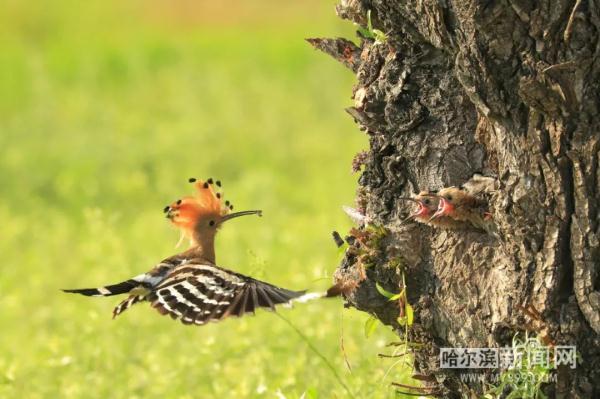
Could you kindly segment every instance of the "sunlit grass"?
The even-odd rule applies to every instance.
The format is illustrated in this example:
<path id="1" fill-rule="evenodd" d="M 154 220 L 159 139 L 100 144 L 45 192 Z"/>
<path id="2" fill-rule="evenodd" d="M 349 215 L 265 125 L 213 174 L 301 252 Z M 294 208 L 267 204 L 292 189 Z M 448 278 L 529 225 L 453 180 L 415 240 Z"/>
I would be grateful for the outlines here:
<path id="1" fill-rule="evenodd" d="M 325 365 L 283 321 L 269 313 L 197 328 L 187 327 L 160 316 L 146 305 L 139 305 L 113 322 L 110 311 L 118 300 L 77 297 L 63 294 L 58 289 L 115 282 L 147 270 L 156 262 L 172 254 L 178 235 L 161 215 L 163 205 L 189 192 L 188 177 L 219 177 L 236 209 L 263 208 L 265 217 L 233 221 L 219 235 L 217 259 L 221 265 L 294 289 L 325 290 L 339 259 L 329 233 L 334 229 L 344 232 L 351 226 L 339 206 L 352 203 L 356 177 L 349 172 L 352 155 L 368 144 L 342 109 L 348 105 L 353 78 L 343 67 L 310 49 L 301 39 L 316 34 L 343 35 L 353 30 L 335 19 L 332 5 L 315 2 L 286 15 L 296 19 L 278 25 L 259 22 L 278 18 L 273 1 L 268 16 L 218 28 L 218 14 L 210 25 L 159 18 L 168 2 L 153 2 L 159 10 L 143 9 L 138 2 L 68 2 L 30 3 L 10 1 L 2 13 L 0 67 L 0 252 L 4 261 L 0 281 L 0 398 L 129 398 L 274 397 L 277 391 L 292 399 L 307 391 L 324 398 L 347 396 Z M 375 356 L 394 335 L 381 328 L 367 341 L 362 334 L 366 315 L 343 309 L 340 299 L 303 304 L 282 312 L 327 357 L 357 397 L 394 397 L 388 383 L 402 378 L 400 369 L 382 380 L 390 363 Z M 342 312 L 346 353 L 354 369 L 347 371 L 340 348 Z"/>

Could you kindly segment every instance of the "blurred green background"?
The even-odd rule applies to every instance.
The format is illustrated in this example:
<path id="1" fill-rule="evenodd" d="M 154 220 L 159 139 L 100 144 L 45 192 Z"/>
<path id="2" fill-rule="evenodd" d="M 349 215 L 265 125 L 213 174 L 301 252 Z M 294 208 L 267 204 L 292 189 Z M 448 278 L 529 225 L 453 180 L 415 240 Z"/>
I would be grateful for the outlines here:
<path id="1" fill-rule="evenodd" d="M 138 305 L 113 322 L 110 313 L 119 298 L 88 298 L 63 294 L 58 289 L 110 284 L 148 270 L 159 260 L 174 253 L 178 234 L 162 216 L 162 206 L 191 191 L 187 177 L 218 177 L 237 209 L 263 208 L 264 218 L 243 218 L 225 227 L 218 239 L 217 258 L 220 265 L 293 289 L 325 290 L 340 257 L 330 237 L 331 230 L 347 231 L 351 224 L 339 207 L 352 204 L 357 175 L 350 174 L 351 158 L 368 143 L 342 109 L 349 105 L 353 74 L 302 40 L 313 35 L 353 37 L 353 26 L 336 18 L 332 1 L 166 1 L 4 1 L 0 13 L 0 252 L 2 259 L 0 282 L 0 398 L 205 398 L 209 397 L 316 398 L 348 397 L 326 365 L 284 321 L 267 312 L 197 328 L 187 327 L 161 316 L 147 305 Z M 390 360 L 376 357 L 395 336 L 381 327 L 368 341 L 363 334 L 367 314 L 343 309 L 341 299 L 305 303 L 282 311 L 328 359 L 357 398 L 394 397 L 389 382 L 404 380 L 403 371 Z M 346 366 L 340 346 L 342 337 L 352 373 Z"/>

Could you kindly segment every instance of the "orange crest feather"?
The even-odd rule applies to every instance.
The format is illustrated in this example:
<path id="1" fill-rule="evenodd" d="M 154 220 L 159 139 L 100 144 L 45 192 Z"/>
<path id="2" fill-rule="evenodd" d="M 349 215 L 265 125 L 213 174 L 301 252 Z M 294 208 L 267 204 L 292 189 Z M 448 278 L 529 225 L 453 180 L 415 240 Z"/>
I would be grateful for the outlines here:
<path id="1" fill-rule="evenodd" d="M 207 181 L 192 179 L 188 180 L 193 183 L 197 191 L 195 196 L 188 196 L 176 201 L 164 208 L 167 216 L 175 226 L 181 228 L 184 232 L 189 233 L 194 229 L 199 219 L 204 218 L 210 219 L 211 217 L 217 219 L 226 215 L 233 206 L 229 204 L 229 201 L 223 201 L 223 194 L 214 188 L 214 181 L 210 177 Z M 216 186 L 220 187 L 220 181 L 216 181 Z"/>

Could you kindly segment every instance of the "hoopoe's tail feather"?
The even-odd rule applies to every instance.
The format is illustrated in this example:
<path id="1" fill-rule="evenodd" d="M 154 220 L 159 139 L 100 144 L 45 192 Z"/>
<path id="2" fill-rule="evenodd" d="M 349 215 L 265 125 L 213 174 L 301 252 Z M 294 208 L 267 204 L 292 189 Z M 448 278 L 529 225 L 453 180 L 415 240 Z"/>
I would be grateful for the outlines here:
<path id="1" fill-rule="evenodd" d="M 291 308 L 294 304 L 299 303 L 304 303 L 315 300 L 330 297 L 327 292 L 310 292 L 308 293 L 304 293 L 301 295 L 291 299 L 287 302 L 281 305 L 286 308 Z"/>
<path id="2" fill-rule="evenodd" d="M 81 294 L 87 296 L 109 296 L 127 293 L 136 287 L 140 285 L 140 283 L 132 279 L 116 284 L 110 285 L 102 287 L 95 288 L 73 289 L 63 289 L 64 292 L 69 293 L 74 293 Z"/>
<path id="3" fill-rule="evenodd" d="M 329 297 L 328 296 L 327 292 L 309 292 L 311 293 L 306 293 L 301 296 L 298 297 L 291 300 L 292 303 L 305 303 L 314 300 L 322 298 Z"/>

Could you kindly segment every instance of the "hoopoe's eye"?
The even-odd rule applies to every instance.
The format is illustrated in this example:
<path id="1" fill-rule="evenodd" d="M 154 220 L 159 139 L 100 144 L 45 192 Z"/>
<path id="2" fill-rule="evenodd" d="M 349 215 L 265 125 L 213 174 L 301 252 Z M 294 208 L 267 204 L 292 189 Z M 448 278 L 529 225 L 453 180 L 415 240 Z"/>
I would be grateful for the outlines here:
<path id="1" fill-rule="evenodd" d="M 209 223 L 210 226 L 214 226 L 215 225 L 215 221 L 213 220 L 212 219 Z"/>

